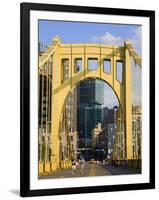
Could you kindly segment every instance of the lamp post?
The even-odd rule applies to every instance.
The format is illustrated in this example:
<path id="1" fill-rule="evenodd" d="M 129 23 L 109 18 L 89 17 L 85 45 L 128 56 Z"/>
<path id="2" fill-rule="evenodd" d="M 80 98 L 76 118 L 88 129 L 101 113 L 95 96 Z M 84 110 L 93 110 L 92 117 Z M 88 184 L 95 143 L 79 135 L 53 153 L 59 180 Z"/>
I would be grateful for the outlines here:
<path id="1" fill-rule="evenodd" d="M 117 131 L 117 127 L 118 129 L 117 124 L 117 109 L 118 111 L 117 106 L 114 106 L 114 124 L 116 136 L 115 134 L 116 139 L 115 142 L 116 143 L 115 145 L 116 149 L 115 147 L 115 153 L 116 157 L 115 155 L 116 159 L 118 159 L 118 153 L 119 155 L 118 150 L 119 152 L 118 147 L 119 137 Z"/>
<path id="2" fill-rule="evenodd" d="M 45 43 L 39 42 L 38 43 L 38 52 L 40 55 L 41 49 L 42 48 L 48 49 L 48 47 Z"/>

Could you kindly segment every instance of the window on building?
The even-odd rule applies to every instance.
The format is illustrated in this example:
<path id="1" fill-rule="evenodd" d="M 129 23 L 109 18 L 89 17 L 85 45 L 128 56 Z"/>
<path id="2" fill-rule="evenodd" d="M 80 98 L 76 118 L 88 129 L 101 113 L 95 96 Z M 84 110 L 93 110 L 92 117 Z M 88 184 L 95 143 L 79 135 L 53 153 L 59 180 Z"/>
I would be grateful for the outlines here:
<path id="1" fill-rule="evenodd" d="M 116 64 L 116 78 L 121 84 L 123 81 L 123 61 L 117 61 Z"/>
<path id="2" fill-rule="evenodd" d="M 105 73 L 109 73 L 110 75 L 111 71 L 111 60 L 109 59 L 104 59 L 104 64 L 103 62 L 104 67 L 104 71 Z"/>
<path id="3" fill-rule="evenodd" d="M 66 114 L 68 119 L 69 117 L 70 119 L 70 112 L 69 112 Z"/>
<path id="4" fill-rule="evenodd" d="M 69 59 L 62 59 L 62 82 L 68 79 L 69 77 Z"/>
<path id="5" fill-rule="evenodd" d="M 68 125 L 71 125 L 71 120 L 68 120 Z"/>
<path id="6" fill-rule="evenodd" d="M 93 71 L 97 70 L 98 68 L 98 59 L 96 58 L 89 58 L 88 61 L 88 70 Z"/>
<path id="7" fill-rule="evenodd" d="M 73 141 L 73 136 L 70 136 L 70 140 Z"/>
<path id="8" fill-rule="evenodd" d="M 81 58 L 77 58 L 76 60 L 75 58 L 74 69 L 74 73 L 78 73 L 82 71 L 82 59 Z"/>

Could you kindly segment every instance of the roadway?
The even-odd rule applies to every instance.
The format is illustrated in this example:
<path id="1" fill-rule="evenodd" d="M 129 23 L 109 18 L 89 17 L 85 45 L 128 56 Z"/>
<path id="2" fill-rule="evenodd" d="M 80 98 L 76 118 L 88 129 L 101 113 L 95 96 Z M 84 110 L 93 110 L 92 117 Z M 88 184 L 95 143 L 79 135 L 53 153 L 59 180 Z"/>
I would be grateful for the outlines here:
<path id="1" fill-rule="evenodd" d="M 83 173 L 81 173 L 80 166 L 81 165 L 78 165 L 75 173 L 73 173 L 72 169 L 59 170 L 55 172 L 49 173 L 51 174 L 47 174 L 44 176 L 40 177 L 40 179 L 45 179 L 60 178 L 64 178 L 81 177 L 99 176 L 117 175 L 135 174 L 139 174 L 140 172 L 140 170 L 136 169 L 130 169 L 122 167 L 120 167 L 109 165 L 104 165 L 104 166 L 101 164 L 94 164 L 86 163 L 84 169 Z"/>

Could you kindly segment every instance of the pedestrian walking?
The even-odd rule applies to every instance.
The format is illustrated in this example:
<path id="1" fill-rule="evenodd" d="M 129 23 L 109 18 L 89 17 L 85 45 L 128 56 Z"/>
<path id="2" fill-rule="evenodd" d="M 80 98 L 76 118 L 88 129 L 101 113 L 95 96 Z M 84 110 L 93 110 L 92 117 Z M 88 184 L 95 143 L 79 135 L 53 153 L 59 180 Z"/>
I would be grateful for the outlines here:
<path id="1" fill-rule="evenodd" d="M 81 156 L 80 162 L 81 166 L 81 167 L 80 171 L 82 175 L 84 173 L 85 161 L 83 157 Z"/>
<path id="2" fill-rule="evenodd" d="M 72 174 L 75 174 L 76 172 L 77 161 L 74 159 L 72 162 Z"/>

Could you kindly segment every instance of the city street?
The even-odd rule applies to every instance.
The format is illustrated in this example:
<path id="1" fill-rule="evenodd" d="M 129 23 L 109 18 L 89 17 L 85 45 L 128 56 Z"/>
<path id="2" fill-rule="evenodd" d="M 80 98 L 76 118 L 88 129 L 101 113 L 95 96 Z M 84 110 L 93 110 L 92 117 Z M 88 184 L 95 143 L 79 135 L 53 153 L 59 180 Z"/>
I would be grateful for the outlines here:
<path id="1" fill-rule="evenodd" d="M 80 177 L 97 176 L 117 175 L 132 174 L 136 174 L 140 173 L 140 170 L 134 169 L 128 169 L 121 167 L 114 166 L 110 165 L 104 166 L 101 164 L 94 164 L 86 163 L 85 166 L 84 171 L 81 175 L 80 169 L 80 165 L 79 164 L 74 175 L 72 172 L 72 169 L 59 170 L 50 174 L 48 174 L 44 176 L 40 177 L 40 179 L 46 179 L 59 178 Z"/>

